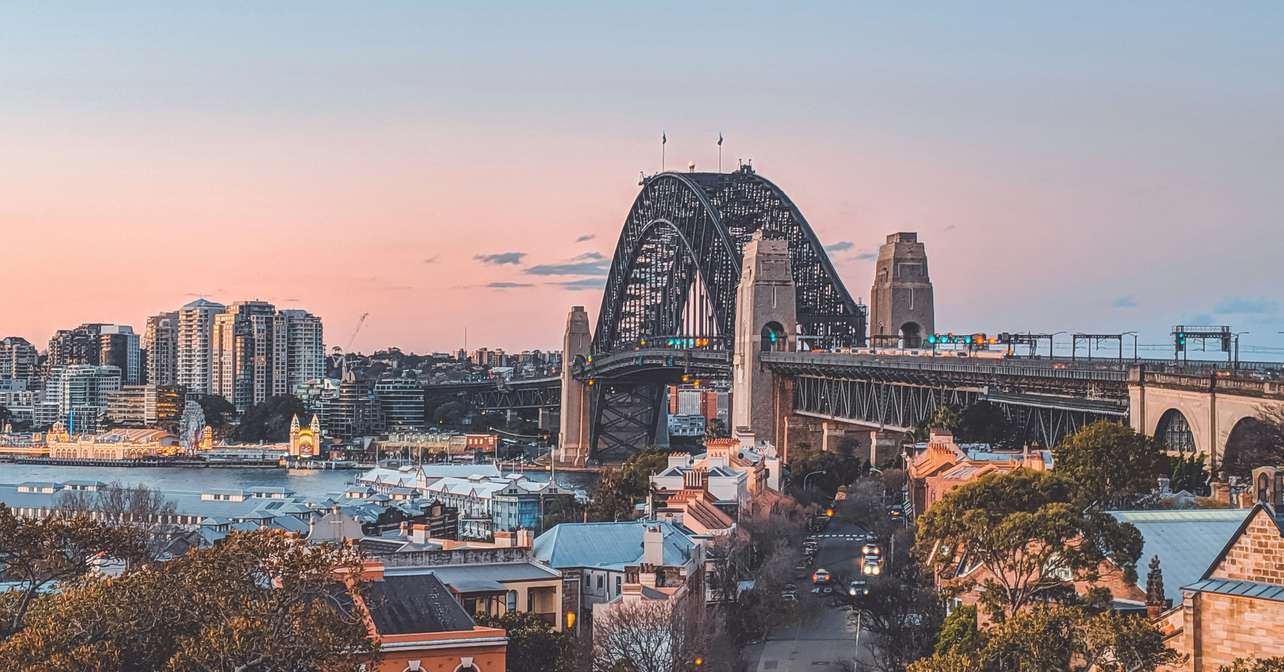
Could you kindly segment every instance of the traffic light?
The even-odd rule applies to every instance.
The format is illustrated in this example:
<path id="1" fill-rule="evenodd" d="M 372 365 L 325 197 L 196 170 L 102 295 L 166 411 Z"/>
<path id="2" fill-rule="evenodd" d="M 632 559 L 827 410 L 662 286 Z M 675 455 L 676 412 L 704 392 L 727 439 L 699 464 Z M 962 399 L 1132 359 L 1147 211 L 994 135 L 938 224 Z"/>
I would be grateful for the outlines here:
<path id="1" fill-rule="evenodd" d="M 1179 331 L 1175 333 L 1175 345 L 1176 351 L 1181 352 L 1185 351 L 1186 347 L 1187 335 L 1184 331 Z"/>

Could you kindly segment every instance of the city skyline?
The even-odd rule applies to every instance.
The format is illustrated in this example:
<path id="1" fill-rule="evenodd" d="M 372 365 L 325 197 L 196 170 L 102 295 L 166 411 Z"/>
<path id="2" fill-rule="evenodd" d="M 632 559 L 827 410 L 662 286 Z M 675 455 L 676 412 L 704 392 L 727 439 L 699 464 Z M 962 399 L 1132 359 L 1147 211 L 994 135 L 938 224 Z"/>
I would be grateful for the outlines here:
<path id="1" fill-rule="evenodd" d="M 0 175 L 13 190 L 0 213 L 15 254 L 0 272 L 3 287 L 41 286 L 0 295 L 3 335 L 23 336 L 43 350 L 53 332 L 87 322 L 125 324 L 142 334 L 146 318 L 203 297 L 222 303 L 259 298 L 283 308 L 305 307 L 327 322 L 327 345 L 343 345 L 363 312 L 371 314 L 353 349 L 456 350 L 467 328 L 470 346 L 556 349 L 567 308 L 580 303 L 596 320 L 602 277 L 637 187 L 637 173 L 658 171 L 663 132 L 669 169 L 715 170 L 722 135 L 724 171 L 747 159 L 792 196 L 822 239 L 850 293 L 868 303 L 874 251 L 888 233 L 917 230 L 932 257 L 941 330 L 1140 330 L 1143 344 L 1164 342 L 1173 323 L 1228 323 L 1246 332 L 1244 358 L 1265 358 L 1251 348 L 1280 346 L 1281 232 L 1274 226 L 1284 88 L 1257 64 L 1281 60 L 1270 30 L 1282 10 L 1263 3 L 1224 11 L 1194 6 L 1114 7 L 1089 24 L 1073 9 L 1010 7 L 1000 14 L 830 6 L 784 11 L 751 6 L 731 16 L 703 8 L 655 13 L 632 9 L 418 8 L 310 12 L 288 4 L 236 15 L 142 4 L 105 10 L 0 9 L 16 48 L 0 67 L 7 134 Z"/>

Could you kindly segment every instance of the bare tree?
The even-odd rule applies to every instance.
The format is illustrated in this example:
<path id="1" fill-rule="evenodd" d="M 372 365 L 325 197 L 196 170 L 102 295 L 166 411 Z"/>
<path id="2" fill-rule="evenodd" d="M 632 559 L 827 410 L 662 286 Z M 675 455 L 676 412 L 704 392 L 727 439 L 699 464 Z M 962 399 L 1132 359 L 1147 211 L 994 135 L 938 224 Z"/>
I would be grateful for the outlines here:
<path id="1" fill-rule="evenodd" d="M 171 521 L 176 509 L 174 502 L 165 498 L 161 492 L 142 485 L 132 487 L 115 482 L 97 491 L 65 491 L 60 494 L 57 503 L 57 509 L 67 513 L 83 513 L 100 520 L 131 526 L 142 531 L 147 537 L 147 554 L 150 559 L 154 559 L 161 554 L 178 529 Z"/>
<path id="2" fill-rule="evenodd" d="M 683 600 L 643 600 L 613 605 L 593 621 L 593 669 L 597 672 L 677 672 L 689 669 L 699 654 L 694 650 L 696 638 Z"/>

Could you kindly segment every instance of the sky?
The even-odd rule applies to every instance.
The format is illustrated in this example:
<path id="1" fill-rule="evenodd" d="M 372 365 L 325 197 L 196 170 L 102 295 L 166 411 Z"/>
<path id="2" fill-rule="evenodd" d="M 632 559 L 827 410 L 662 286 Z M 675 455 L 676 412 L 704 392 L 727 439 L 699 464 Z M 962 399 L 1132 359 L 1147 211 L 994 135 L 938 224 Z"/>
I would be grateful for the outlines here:
<path id="1" fill-rule="evenodd" d="M 789 194 L 827 246 L 850 293 L 868 302 L 875 248 L 891 231 L 917 231 L 927 247 L 940 331 L 1140 331 L 1142 344 L 1167 342 L 1174 323 L 1229 324 L 1244 332 L 1245 359 L 1284 347 L 1281 203 L 1284 193 L 1284 4 L 1276 2 L 996 3 L 484 3 L 371 2 L 73 3 L 51 1 L 0 6 L 0 335 L 21 335 L 43 347 L 54 330 L 92 321 L 134 324 L 202 296 L 223 302 L 259 298 L 321 315 L 330 345 L 346 345 L 362 313 L 370 313 L 352 348 L 442 351 L 483 344 L 511 349 L 559 347 L 568 307 L 585 304 L 595 318 L 613 246 L 637 190 L 638 174 L 659 170 L 661 133 L 666 134 L 668 167 L 716 168 L 716 137 L 724 135 L 724 167 L 746 159 Z"/>

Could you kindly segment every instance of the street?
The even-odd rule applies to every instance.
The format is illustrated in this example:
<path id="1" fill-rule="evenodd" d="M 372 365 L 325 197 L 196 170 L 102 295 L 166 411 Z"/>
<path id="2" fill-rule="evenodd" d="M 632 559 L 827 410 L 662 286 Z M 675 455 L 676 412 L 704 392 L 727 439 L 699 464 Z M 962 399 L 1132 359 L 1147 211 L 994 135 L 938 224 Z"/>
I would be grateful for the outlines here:
<path id="1" fill-rule="evenodd" d="M 845 593 L 847 580 L 860 575 L 860 549 L 866 533 L 865 528 L 843 517 L 843 511 L 838 511 L 834 520 L 826 530 L 818 533 L 819 545 L 816 564 L 808 570 L 799 570 L 800 618 L 796 624 L 772 633 L 765 642 L 756 645 L 749 650 L 750 660 L 758 663 L 750 668 L 762 672 L 836 672 L 853 669 L 856 662 L 867 663 L 872 659 L 872 652 L 860 634 L 856 612 L 849 610 Z M 817 568 L 828 569 L 833 576 L 833 594 L 812 594 L 811 573 Z M 833 606 L 836 601 L 842 606 Z"/>

